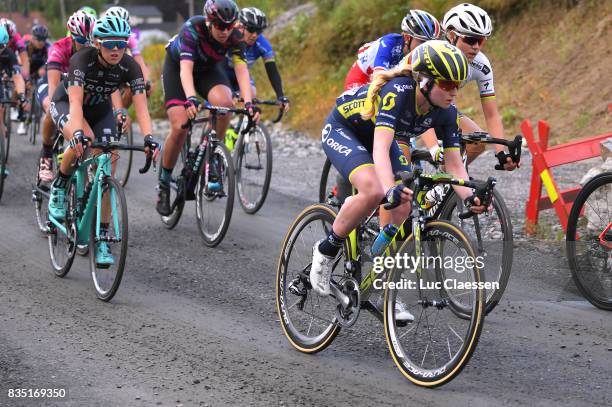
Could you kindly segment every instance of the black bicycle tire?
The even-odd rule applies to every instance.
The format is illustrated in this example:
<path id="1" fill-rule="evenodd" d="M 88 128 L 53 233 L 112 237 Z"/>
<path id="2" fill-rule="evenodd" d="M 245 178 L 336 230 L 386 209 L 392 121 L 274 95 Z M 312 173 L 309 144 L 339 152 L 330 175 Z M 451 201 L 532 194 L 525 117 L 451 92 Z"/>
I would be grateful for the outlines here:
<path id="1" fill-rule="evenodd" d="M 203 230 L 203 218 L 199 214 L 199 208 L 201 200 L 202 188 L 198 187 L 196 193 L 196 217 L 198 225 L 198 230 L 206 246 L 211 248 L 215 247 L 221 243 L 229 227 L 233 211 L 234 201 L 234 196 L 236 188 L 235 181 L 235 171 L 233 165 L 233 160 L 232 155 L 222 141 L 217 141 L 214 153 L 217 154 L 221 153 L 224 157 L 228 167 L 226 168 L 227 180 L 227 185 L 223 186 L 227 195 L 225 209 L 225 214 L 224 219 L 216 237 L 212 239 L 206 236 Z M 210 149 L 207 148 L 200 173 L 197 180 L 197 185 L 201 186 L 203 183 L 202 177 L 204 176 L 207 165 L 210 161 Z"/>
<path id="2" fill-rule="evenodd" d="M 179 201 L 170 215 L 166 216 L 160 216 L 162 223 L 168 230 L 172 230 L 179 222 L 183 212 L 185 204 L 185 197 L 183 196 L 183 199 Z M 183 169 L 187 164 L 187 154 L 189 150 L 190 142 L 190 136 L 188 135 L 179 155 L 178 159 L 182 161 L 183 165 Z M 162 157 L 160 160 L 161 163 L 163 158 L 163 150 L 162 153 Z M 186 192 L 183 189 L 183 195 Z M 160 173 L 161 176 L 161 170 Z"/>
<path id="3" fill-rule="evenodd" d="M 512 269 L 514 248 L 513 243 L 513 231 L 510 213 L 502 196 L 497 189 L 493 189 L 493 206 L 495 211 L 499 210 L 501 227 L 504 235 L 502 254 L 502 270 L 498 281 L 499 285 L 499 289 L 495 290 L 492 296 L 487 300 L 485 308 L 485 315 L 488 315 L 499 303 L 507 286 Z M 457 201 L 455 192 L 451 189 L 445 198 L 441 209 L 439 213 L 439 219 L 450 220 L 449 214 L 456 208 Z M 467 318 L 469 316 L 463 313 L 463 317 Z"/>
<path id="4" fill-rule="evenodd" d="M 3 193 L 4 183 L 5 177 L 6 179 L 4 172 L 5 172 L 6 164 L 4 150 L 4 145 L 5 147 L 4 141 L 5 137 L 4 136 L 4 132 L 1 128 L 0 131 L 0 201 L 1 201 Z"/>
<path id="5" fill-rule="evenodd" d="M 245 213 L 253 215 L 259 211 L 265 202 L 268 194 L 271 181 L 273 161 L 273 156 L 271 138 L 269 132 L 264 124 L 261 123 L 255 126 L 260 129 L 266 141 L 266 171 L 261 193 L 257 201 L 253 207 L 249 208 L 244 202 L 241 193 L 241 186 L 240 188 L 242 170 L 240 165 L 243 160 L 244 142 L 245 135 L 240 136 L 236 147 L 237 153 L 235 169 L 236 173 L 236 184 L 238 195 L 238 199 L 241 206 Z"/>
<path id="6" fill-rule="evenodd" d="M 308 217 L 313 217 L 314 221 L 327 221 L 332 224 L 336 216 L 336 212 L 328 206 L 323 204 L 315 204 L 307 207 L 295 218 L 288 230 L 283 240 L 277 264 L 277 269 L 275 285 L 275 297 L 277 314 L 284 334 L 292 346 L 300 352 L 311 354 L 317 353 L 327 348 L 333 341 L 341 330 L 340 325 L 336 323 L 330 328 L 329 332 L 325 335 L 317 342 L 312 344 L 308 344 L 301 341 L 296 333 L 291 331 L 287 325 L 287 320 L 289 317 L 285 315 L 284 300 L 284 286 L 283 281 L 286 281 L 286 266 L 287 260 L 285 255 L 288 243 L 295 243 L 296 237 L 292 238 L 294 230 L 301 224 L 302 220 Z M 344 253 L 349 253 L 349 244 L 348 239 L 345 243 Z M 301 230 L 303 230 L 307 223 L 303 223 Z M 320 217 L 316 218 L 316 213 L 320 213 Z"/>
<path id="7" fill-rule="evenodd" d="M 97 290 L 94 283 L 94 287 L 97 298 L 105 302 L 110 301 L 115 295 L 120 285 L 124 271 L 128 248 L 128 216 L 127 203 L 124 191 L 119 181 L 112 177 L 108 176 L 102 181 L 111 184 L 111 188 L 115 189 L 121 209 L 121 252 L 119 256 L 119 261 L 115 278 L 111 287 L 107 293 L 102 293 Z M 94 274 L 96 269 L 95 258 L 95 246 L 94 237 L 96 225 L 95 212 L 94 213 L 91 226 L 89 241 L 89 260 L 92 279 L 95 279 Z M 102 273 L 107 273 L 109 270 L 103 270 Z M 104 190 L 104 184 L 101 189 Z"/>
<path id="8" fill-rule="evenodd" d="M 331 167 L 331 161 L 327 157 L 323 166 L 320 179 L 319 192 L 319 203 L 325 203 L 327 199 L 327 193 L 326 188 Z"/>
<path id="9" fill-rule="evenodd" d="M 451 381 L 465 368 L 476 349 L 484 321 L 484 292 L 476 301 L 476 311 L 474 316 L 471 320 L 466 342 L 468 347 L 462 346 L 461 357 L 453 357 L 454 362 L 440 375 L 424 374 L 418 375 L 415 368 L 407 368 L 402 361 L 406 358 L 402 350 L 398 352 L 395 348 L 399 342 L 398 338 L 393 338 L 395 330 L 393 326 L 395 322 L 393 312 L 389 313 L 389 309 L 394 309 L 394 294 L 388 294 L 393 290 L 385 289 L 384 296 L 384 327 L 387 344 L 393 360 L 400 371 L 408 380 L 417 385 L 430 388 L 441 386 Z M 423 238 L 434 228 L 446 230 L 439 234 L 449 233 L 460 239 L 469 250 L 468 254 L 475 256 L 474 250 L 469 240 L 457 226 L 442 220 L 434 220 L 426 224 L 422 232 Z M 475 268 L 475 279 L 477 283 L 482 281 L 479 268 Z M 408 244 L 414 244 L 412 236 L 401 245 L 399 252 Z M 392 282 L 395 277 L 395 269 L 392 269 L 387 280 Z"/>
<path id="10" fill-rule="evenodd" d="M 580 292 L 590 303 L 598 308 L 605 310 L 612 310 L 612 299 L 607 300 L 599 299 L 582 283 L 577 266 L 576 249 L 576 240 L 577 224 L 584 205 L 589 197 L 599 188 L 603 185 L 612 183 L 612 172 L 604 172 L 594 177 L 586 183 L 577 196 L 572 206 L 568 219 L 566 238 L 566 252 L 573 280 Z"/>
<path id="11" fill-rule="evenodd" d="M 76 241 L 73 249 L 64 265 L 60 267 L 56 264 L 54 264 L 54 256 L 52 247 L 53 243 L 53 234 L 49 232 L 48 239 L 48 245 L 50 256 L 50 260 L 51 266 L 55 275 L 62 278 L 66 276 L 70 270 L 74 260 L 76 252 Z M 73 182 L 69 182 L 66 188 L 66 192 L 65 196 L 74 200 L 75 199 L 73 191 L 74 191 L 75 186 Z M 76 225 L 74 221 L 69 221 L 71 222 L 64 221 L 64 226 L 67 227 L 74 228 L 75 236 L 75 240 L 76 240 Z M 74 201 L 70 204 L 66 206 L 69 208 L 74 207 Z M 57 231 L 55 235 L 60 235 Z M 68 216 L 68 209 L 67 213 Z"/>
<path id="12" fill-rule="evenodd" d="M 8 163 L 10 146 L 10 140 L 12 132 L 12 124 L 10 116 L 10 107 L 5 105 L 5 115 L 4 120 L 6 132 L 5 135 L 5 164 Z"/>
<path id="13" fill-rule="evenodd" d="M 124 188 L 127 184 L 130 176 L 133 159 L 133 150 L 128 150 L 126 151 L 122 151 L 120 155 L 121 160 L 127 159 L 127 164 L 120 180 L 121 184 Z M 126 143 L 132 146 L 133 142 L 133 128 L 131 122 L 126 133 L 126 139 L 127 137 Z"/>

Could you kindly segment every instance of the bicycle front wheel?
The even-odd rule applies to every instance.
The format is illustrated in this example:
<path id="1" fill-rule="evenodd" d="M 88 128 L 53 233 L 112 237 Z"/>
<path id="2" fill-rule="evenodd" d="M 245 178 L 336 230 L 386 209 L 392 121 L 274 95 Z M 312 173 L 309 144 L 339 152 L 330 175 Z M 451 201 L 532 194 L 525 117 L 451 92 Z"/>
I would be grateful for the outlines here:
<path id="1" fill-rule="evenodd" d="M 425 387 L 436 387 L 447 383 L 459 374 L 468 362 L 476 347 L 481 332 L 484 315 L 485 294 L 480 269 L 475 261 L 476 255 L 467 238 L 456 226 L 444 221 L 431 221 L 421 230 L 420 254 L 417 258 L 415 242 L 412 236 L 402 245 L 394 257 L 403 259 L 388 271 L 384 297 L 384 326 L 387 343 L 394 362 L 404 376 L 413 383 Z M 398 307 L 407 309 L 414 316 L 411 322 L 396 322 L 395 312 Z M 469 319 L 463 319 L 453 310 L 458 302 L 469 311 Z M 414 267 L 414 262 L 405 262 L 405 258 L 420 262 L 420 270 Z"/>
<path id="2" fill-rule="evenodd" d="M 186 198 L 186 182 L 183 171 L 186 165 L 190 143 L 190 137 L 188 136 L 184 144 L 172 173 L 170 185 L 170 195 L 171 213 L 167 216 L 160 215 L 161 221 L 167 229 L 173 229 L 178 223 L 182 215 Z M 161 159 L 160 157 L 160 162 L 163 162 L 163 150 Z M 161 171 L 159 173 L 161 177 Z"/>
<path id="3" fill-rule="evenodd" d="M 599 308 L 606 310 L 612 310 L 612 219 L 609 204 L 612 200 L 612 172 L 607 172 L 596 176 L 583 187 L 573 204 L 568 220 L 566 239 L 566 251 L 573 279 L 579 290 L 590 303 Z"/>
<path id="4" fill-rule="evenodd" d="M 216 247 L 223 239 L 229 226 L 233 209 L 235 187 L 235 174 L 231 155 L 224 144 L 218 142 L 212 151 L 208 150 L 196 185 L 196 215 L 199 231 L 205 245 L 209 247 Z M 215 179 L 211 178 L 211 169 L 213 172 Z M 212 182 L 216 184 L 212 189 Z"/>
<path id="5" fill-rule="evenodd" d="M 321 204 L 316 204 L 308 207 L 301 212 L 293 222 L 284 238 L 277 266 L 276 287 L 276 303 L 277 311 L 283 332 L 293 347 L 304 353 L 316 353 L 323 350 L 331 344 L 341 329 L 336 318 L 337 303 L 331 296 L 321 297 L 314 292 L 310 284 L 310 273 L 313 246 L 319 240 L 325 237 L 336 216 L 335 212 L 328 206 Z M 333 267 L 332 275 L 343 274 L 347 254 L 350 252 L 346 243 L 341 255 Z"/>
<path id="6" fill-rule="evenodd" d="M 102 206 L 99 218 L 95 207 L 90 233 L 89 244 L 89 257 L 90 269 L 97 297 L 103 301 L 110 301 L 116 293 L 121 282 L 128 250 L 128 216 L 126 199 L 122 186 L 115 178 L 108 176 L 103 179 L 101 186 L 101 198 Z M 100 230 L 101 225 L 107 225 L 106 232 Z"/>
<path id="7" fill-rule="evenodd" d="M 5 133 L 3 129 L 0 129 L 0 201 L 3 193 L 4 182 L 6 175 L 5 144 L 4 142 L 5 138 Z"/>
<path id="8" fill-rule="evenodd" d="M 460 219 L 458 215 L 466 211 L 460 199 L 451 189 L 440 212 L 440 219 L 449 221 L 460 227 L 470 240 L 477 254 L 484 262 L 483 279 L 487 282 L 495 283 L 494 288 L 487 290 L 485 313 L 487 314 L 493 310 L 501 299 L 507 285 L 511 272 L 513 260 L 513 230 L 509 211 L 499 191 L 493 189 L 492 211 L 470 217 L 466 219 Z M 464 317 L 470 317 L 465 313 Z"/>
<path id="9" fill-rule="evenodd" d="M 125 187 L 129 179 L 132 165 L 133 157 L 133 150 L 124 150 L 126 151 L 116 152 L 118 154 L 117 158 L 117 164 L 115 174 L 115 178 L 118 179 L 122 186 Z M 126 138 L 125 143 L 131 145 L 133 144 L 133 128 L 131 122 L 126 133 L 125 134 Z"/>
<path id="10" fill-rule="evenodd" d="M 77 239 L 76 218 L 77 215 L 75 211 L 76 201 L 76 195 L 74 182 L 69 182 L 66 188 L 65 197 L 65 206 L 67 209 L 66 218 L 62 224 L 65 230 L 63 230 L 51 222 L 48 234 L 48 244 L 52 269 L 55 274 L 59 277 L 64 277 L 70 270 L 75 256 Z"/>
<path id="11" fill-rule="evenodd" d="M 5 150 L 4 152 L 5 156 L 5 163 L 8 162 L 10 145 L 10 138 L 12 131 L 11 111 L 11 107 L 8 105 L 4 105 L 4 128 Z"/>
<path id="12" fill-rule="evenodd" d="M 248 133 L 239 137 L 237 148 L 236 173 L 236 180 L 238 196 L 240 204 L 245 212 L 249 214 L 255 214 L 262 206 L 268 194 L 272 172 L 272 145 L 270 136 L 268 130 L 263 124 L 258 124 Z"/>

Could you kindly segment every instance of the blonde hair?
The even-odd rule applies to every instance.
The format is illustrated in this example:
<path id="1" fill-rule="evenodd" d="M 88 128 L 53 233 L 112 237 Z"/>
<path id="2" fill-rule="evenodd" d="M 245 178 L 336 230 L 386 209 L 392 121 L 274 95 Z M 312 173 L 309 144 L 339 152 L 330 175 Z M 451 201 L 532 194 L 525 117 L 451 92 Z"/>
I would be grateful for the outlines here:
<path id="1" fill-rule="evenodd" d="M 396 77 L 403 76 L 411 76 L 412 74 L 411 65 L 407 63 L 402 63 L 389 70 L 374 72 L 372 81 L 368 88 L 368 92 L 365 103 L 361 111 L 361 118 L 364 120 L 369 120 L 374 116 L 376 109 L 375 102 L 381 89 L 387 82 Z"/>

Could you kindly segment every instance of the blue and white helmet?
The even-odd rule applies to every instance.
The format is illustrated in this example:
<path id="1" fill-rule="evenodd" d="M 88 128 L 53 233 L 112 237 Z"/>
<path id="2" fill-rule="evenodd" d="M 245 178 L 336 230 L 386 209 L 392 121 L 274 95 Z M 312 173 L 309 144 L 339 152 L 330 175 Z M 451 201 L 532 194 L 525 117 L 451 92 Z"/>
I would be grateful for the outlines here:
<path id="1" fill-rule="evenodd" d="M 422 41 L 435 40 L 439 38 L 440 32 L 440 25 L 437 19 L 429 13 L 418 9 L 413 9 L 406 15 L 402 21 L 401 28 L 403 32 L 413 37 Z"/>
<path id="2" fill-rule="evenodd" d="M 96 21 L 92 34 L 92 38 L 99 38 L 118 37 L 125 38 L 129 37 L 131 30 L 129 23 L 124 19 L 116 16 L 106 15 Z"/>

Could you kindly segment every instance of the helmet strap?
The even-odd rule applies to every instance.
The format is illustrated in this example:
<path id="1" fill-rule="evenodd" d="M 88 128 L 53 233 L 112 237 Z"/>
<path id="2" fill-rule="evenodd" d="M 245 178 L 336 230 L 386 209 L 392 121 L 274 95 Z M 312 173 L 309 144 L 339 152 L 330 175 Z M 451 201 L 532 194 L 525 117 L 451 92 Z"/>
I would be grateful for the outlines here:
<path id="1" fill-rule="evenodd" d="M 104 62 L 103 66 L 106 68 L 112 67 L 112 63 L 111 65 L 103 56 L 100 48 L 97 48 L 99 58 Z"/>

